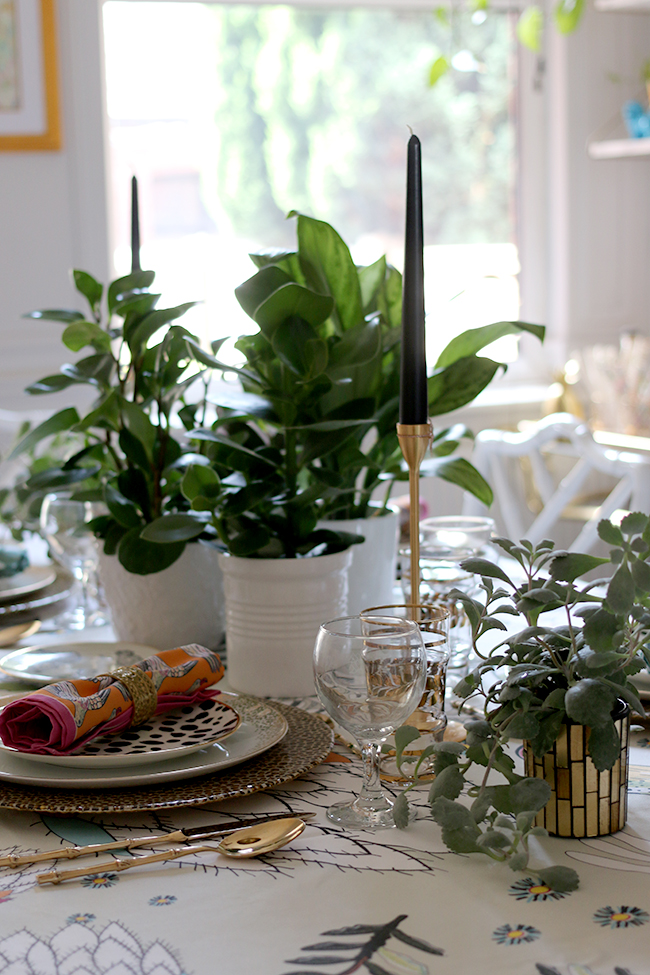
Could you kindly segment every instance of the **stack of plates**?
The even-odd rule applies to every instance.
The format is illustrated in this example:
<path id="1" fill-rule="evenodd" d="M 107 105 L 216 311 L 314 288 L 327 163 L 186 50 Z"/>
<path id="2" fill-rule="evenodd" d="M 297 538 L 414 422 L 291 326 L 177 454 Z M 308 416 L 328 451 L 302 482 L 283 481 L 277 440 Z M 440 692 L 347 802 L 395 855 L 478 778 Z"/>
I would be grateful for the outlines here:
<path id="1" fill-rule="evenodd" d="M 231 767 L 261 754 L 282 740 L 288 729 L 287 721 L 277 710 L 263 702 L 221 691 L 216 698 L 155 716 L 146 724 L 118 735 L 95 739 L 74 755 L 54 756 L 21 752 L 0 744 L 0 780 L 50 788 L 97 789 L 156 784 L 192 778 Z"/>
<path id="2" fill-rule="evenodd" d="M 0 780 L 43 786 L 89 789 L 128 786 L 190 778 L 228 767 L 258 755 L 280 741 L 287 732 L 287 722 L 279 712 L 263 702 L 221 691 L 216 698 L 155 716 L 143 725 L 116 735 L 95 739 L 73 755 L 47 755 L 21 752 L 0 743 Z M 118 666 L 130 666 L 156 652 L 152 647 L 116 642 L 112 643 L 63 643 L 35 646 L 12 651 L 0 660 L 0 670 L 37 687 L 50 682 L 108 672 Z"/>
<path id="3" fill-rule="evenodd" d="M 37 618 L 44 619 L 56 615 L 64 609 L 64 605 L 71 595 L 76 582 L 71 574 L 59 566 L 46 565 L 31 567 L 10 577 L 0 578 L 0 625 L 9 625 Z"/>

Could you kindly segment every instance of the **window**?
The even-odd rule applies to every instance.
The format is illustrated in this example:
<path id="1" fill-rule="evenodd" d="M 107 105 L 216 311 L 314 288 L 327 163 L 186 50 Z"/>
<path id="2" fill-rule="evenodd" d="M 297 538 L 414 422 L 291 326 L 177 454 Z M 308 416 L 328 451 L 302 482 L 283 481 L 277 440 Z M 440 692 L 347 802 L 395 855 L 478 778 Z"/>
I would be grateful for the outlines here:
<path id="1" fill-rule="evenodd" d="M 332 223 L 349 245 L 358 263 L 370 263 L 385 252 L 398 268 L 402 264 L 406 146 L 409 124 L 423 142 L 427 332 L 430 363 L 453 335 L 466 328 L 519 317 L 517 241 L 515 235 L 515 48 L 510 14 L 457 13 L 453 27 L 455 48 L 463 47 L 452 68 L 432 89 L 426 84 L 430 64 L 450 46 L 450 29 L 428 9 L 407 9 L 401 0 L 391 9 L 183 3 L 106 0 L 104 11 L 108 106 L 110 125 L 113 236 L 115 269 L 124 274 L 130 267 L 129 224 L 130 176 L 135 172 L 140 184 L 143 266 L 154 268 L 166 304 L 202 298 L 203 304 L 186 316 L 187 325 L 209 340 L 255 329 L 234 299 L 234 288 L 254 272 L 248 251 L 294 245 L 294 224 L 285 217 L 293 208 Z M 495 356 L 516 358 L 516 340 L 502 340 Z"/>

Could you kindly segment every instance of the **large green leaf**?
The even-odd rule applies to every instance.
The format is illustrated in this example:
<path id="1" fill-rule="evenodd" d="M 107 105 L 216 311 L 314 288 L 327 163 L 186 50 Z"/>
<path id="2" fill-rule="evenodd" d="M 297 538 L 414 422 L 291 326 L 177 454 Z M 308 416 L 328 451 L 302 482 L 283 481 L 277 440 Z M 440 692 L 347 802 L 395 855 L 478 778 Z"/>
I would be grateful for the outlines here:
<path id="1" fill-rule="evenodd" d="M 292 282 L 292 278 L 272 263 L 263 268 L 256 274 L 235 289 L 235 295 L 244 311 L 252 318 L 254 318 L 256 309 L 274 292 L 282 286 Z"/>
<path id="2" fill-rule="evenodd" d="M 362 322 L 344 332 L 340 338 L 331 342 L 327 374 L 334 380 L 347 376 L 351 367 L 361 365 L 381 356 L 382 351 L 381 342 L 381 330 L 378 322 Z"/>
<path id="3" fill-rule="evenodd" d="M 550 574 L 552 579 L 557 580 L 571 582 L 582 576 L 601 565 L 607 564 L 609 560 L 605 558 L 601 558 L 581 553 L 568 553 L 570 554 L 556 556 L 550 563 Z"/>
<path id="4" fill-rule="evenodd" d="M 249 456 L 271 467 L 276 468 L 278 464 L 258 452 L 251 450 L 228 437 L 208 429 L 199 429 L 191 431 L 191 437 L 194 439 L 211 441 L 222 444 L 233 450 Z"/>
<path id="5" fill-rule="evenodd" d="M 277 289 L 256 308 L 253 317 L 267 337 L 271 337 L 276 328 L 287 319 L 296 316 L 303 319 L 311 325 L 316 326 L 320 325 L 330 316 L 333 306 L 332 298 L 327 295 L 317 293 L 296 283 L 290 282 Z"/>
<path id="6" fill-rule="evenodd" d="M 77 290 L 86 297 L 90 305 L 95 318 L 99 318 L 100 305 L 103 293 L 103 285 L 85 271 L 75 269 L 72 273 L 74 283 Z"/>
<path id="7" fill-rule="evenodd" d="M 129 347 L 135 353 L 142 349 L 148 341 L 160 328 L 183 315 L 191 308 L 195 306 L 198 302 L 188 302 L 173 308 L 154 310 L 145 315 L 129 335 L 128 340 Z"/>
<path id="8" fill-rule="evenodd" d="M 501 365 L 489 359 L 473 356 L 469 356 L 458 360 L 443 369 L 435 372 L 428 380 L 429 412 L 431 416 L 444 414 L 459 408 L 474 400 L 478 395 L 490 382 Z"/>
<path id="9" fill-rule="evenodd" d="M 613 689 L 595 678 L 584 678 L 569 688 L 565 696 L 565 706 L 568 716 L 576 722 L 593 728 L 608 723 L 611 719 L 611 712 L 615 704 L 616 694 Z"/>
<path id="10" fill-rule="evenodd" d="M 631 611 L 634 600 L 634 585 L 631 573 L 626 564 L 621 564 L 612 577 L 608 586 L 607 595 L 607 603 L 613 614 L 626 616 Z"/>
<path id="11" fill-rule="evenodd" d="M 280 360 L 293 372 L 304 380 L 308 381 L 323 373 L 327 365 L 328 355 L 327 344 L 319 338 L 313 327 L 302 318 L 292 317 L 279 323 L 272 335 L 272 348 Z"/>
<path id="12" fill-rule="evenodd" d="M 113 389 L 99 405 L 76 424 L 74 429 L 81 432 L 91 429 L 96 426 L 105 429 L 117 430 L 119 427 L 120 409 L 120 397 L 117 390 Z"/>
<path id="13" fill-rule="evenodd" d="M 298 213 L 294 211 L 289 216 L 297 215 L 297 230 L 301 263 L 309 285 L 332 296 L 335 303 L 335 313 L 343 331 L 361 322 L 363 314 L 361 290 L 358 273 L 347 246 L 339 235 L 329 224 Z"/>
<path id="14" fill-rule="evenodd" d="M 105 500 L 110 512 L 119 524 L 126 528 L 137 528 L 138 534 L 142 527 L 142 519 L 135 504 L 127 499 L 110 481 L 105 485 Z"/>
<path id="15" fill-rule="evenodd" d="M 436 364 L 436 369 L 444 368 L 462 358 L 474 355 L 491 343 L 506 335 L 519 334 L 523 331 L 531 333 L 543 341 L 546 327 L 518 321 L 507 321 L 494 323 L 480 328 L 467 330 L 450 341 L 440 355 Z"/>
<path id="16" fill-rule="evenodd" d="M 77 352 L 86 346 L 93 346 L 97 351 L 110 352 L 111 348 L 110 336 L 98 323 L 85 321 L 77 321 L 67 326 L 62 335 L 62 342 L 72 351 Z"/>
<path id="17" fill-rule="evenodd" d="M 370 266 L 357 268 L 360 287 L 363 310 L 365 314 L 378 310 L 378 292 L 385 279 L 387 267 L 386 257 L 382 256 Z"/>
<path id="18" fill-rule="evenodd" d="M 175 562 L 183 552 L 186 542 L 180 542 L 164 545 L 146 541 L 140 537 L 140 528 L 133 528 L 124 534 L 119 543 L 117 550 L 119 560 L 126 570 L 134 574 L 145 575 L 161 571 Z M 164 612 L 163 606 L 160 612 Z"/>
<path id="19" fill-rule="evenodd" d="M 75 407 L 67 407 L 47 419 L 26 434 L 14 447 L 8 459 L 13 459 L 24 452 L 32 450 L 42 439 L 71 429 L 79 420 L 79 416 Z"/>
<path id="20" fill-rule="evenodd" d="M 142 444 L 149 458 L 152 459 L 156 437 L 156 428 L 152 422 L 148 413 L 136 404 L 129 402 L 122 403 L 122 414 L 126 426 L 133 436 L 135 436 Z"/>
<path id="21" fill-rule="evenodd" d="M 25 391 L 31 395 L 36 395 L 59 392 L 78 382 L 75 378 L 61 374 L 56 374 L 45 377 L 34 383 L 26 387 Z"/>
<path id="22" fill-rule="evenodd" d="M 431 458 L 427 464 L 427 472 L 456 485 L 469 492 L 477 498 L 488 507 L 493 503 L 493 493 L 489 484 L 472 464 L 464 458 L 442 458 Z"/>
<path id="23" fill-rule="evenodd" d="M 223 372 L 231 372 L 237 374 L 243 378 L 256 383 L 259 382 L 259 377 L 252 372 L 223 362 L 212 355 L 202 348 L 199 343 L 187 337 L 185 340 L 189 355 L 197 361 L 207 366 L 221 370 Z"/>
<path id="24" fill-rule="evenodd" d="M 25 318 L 38 319 L 60 322 L 71 323 L 77 321 L 84 320 L 85 316 L 80 311 L 65 309 L 46 309 L 24 313 L 21 317 Z"/>
<path id="25" fill-rule="evenodd" d="M 156 544 L 165 544 L 188 541 L 195 538 L 205 530 L 205 520 L 201 520 L 195 515 L 177 513 L 162 516 L 147 524 L 140 534 L 140 538 Z"/>
<path id="26" fill-rule="evenodd" d="M 123 300 L 133 292 L 140 291 L 149 288 L 155 277 L 155 271 L 140 271 L 133 272 L 112 282 L 109 286 L 107 294 L 108 309 L 110 314 L 114 312 L 118 303 Z"/>
<path id="27" fill-rule="evenodd" d="M 238 411 L 242 414 L 269 420 L 277 420 L 277 415 L 271 401 L 263 396 L 246 392 L 237 387 L 226 389 L 221 384 L 211 395 L 214 405 Z"/>

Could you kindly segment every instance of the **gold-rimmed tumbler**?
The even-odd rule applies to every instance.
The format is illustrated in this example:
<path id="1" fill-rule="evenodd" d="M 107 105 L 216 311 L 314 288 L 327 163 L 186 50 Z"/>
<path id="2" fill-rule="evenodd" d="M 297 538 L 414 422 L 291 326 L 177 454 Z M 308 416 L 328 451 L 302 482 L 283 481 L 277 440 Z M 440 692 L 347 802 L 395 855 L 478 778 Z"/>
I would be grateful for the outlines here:
<path id="1" fill-rule="evenodd" d="M 447 668 L 450 652 L 450 608 L 443 605 L 405 603 L 366 608 L 361 615 L 369 619 L 381 615 L 416 620 L 423 639 L 427 661 L 427 675 L 425 688 L 418 706 L 404 723 L 418 729 L 421 737 L 405 750 L 402 767 L 397 767 L 393 735 L 384 746 L 384 755 L 381 762 L 381 778 L 392 781 L 412 781 L 414 768 L 424 749 L 433 742 L 443 740 L 448 718 L 444 712 Z M 423 776 L 428 773 L 429 763 L 419 766 L 418 775 Z"/>

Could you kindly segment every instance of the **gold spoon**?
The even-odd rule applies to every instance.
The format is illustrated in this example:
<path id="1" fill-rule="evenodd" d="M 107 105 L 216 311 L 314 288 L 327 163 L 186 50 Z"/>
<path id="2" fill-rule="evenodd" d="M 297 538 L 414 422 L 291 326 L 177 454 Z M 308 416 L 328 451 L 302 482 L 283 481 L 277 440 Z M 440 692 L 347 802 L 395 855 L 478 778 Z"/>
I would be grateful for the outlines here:
<path id="1" fill-rule="evenodd" d="M 19 640 L 30 636 L 37 632 L 41 625 L 41 620 L 35 620 L 25 623 L 12 625 L 0 628 L 0 648 L 9 647 L 13 645 Z"/>
<path id="2" fill-rule="evenodd" d="M 174 848 L 154 854 L 128 858 L 116 858 L 108 862 L 67 870 L 55 870 L 37 875 L 36 879 L 39 884 L 57 884 L 66 880 L 106 872 L 118 872 L 139 866 L 178 858 L 197 853 L 214 851 L 230 857 L 253 857 L 276 850 L 290 842 L 302 833 L 306 825 L 303 820 L 293 817 L 287 819 L 262 824 L 235 832 L 225 838 L 217 845 L 202 845 Z"/>

